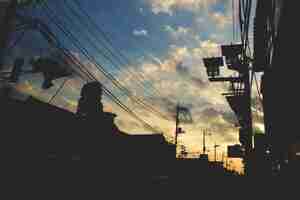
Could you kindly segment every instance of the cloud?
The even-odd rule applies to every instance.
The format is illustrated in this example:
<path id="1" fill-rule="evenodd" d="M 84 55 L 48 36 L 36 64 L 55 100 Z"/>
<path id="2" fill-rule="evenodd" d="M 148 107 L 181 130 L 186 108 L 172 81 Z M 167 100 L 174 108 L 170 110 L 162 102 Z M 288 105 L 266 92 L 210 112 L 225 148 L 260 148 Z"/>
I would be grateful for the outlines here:
<path id="1" fill-rule="evenodd" d="M 178 26 L 174 27 L 169 25 L 165 25 L 163 29 L 170 35 L 170 40 L 171 38 L 174 44 L 181 45 L 192 46 L 195 44 L 199 43 L 201 40 L 199 33 L 195 32 L 192 28 L 182 26 Z"/>
<path id="2" fill-rule="evenodd" d="M 133 35 L 138 36 L 148 36 L 148 31 L 144 29 L 140 29 L 140 30 L 135 29 L 134 31 L 133 29 Z"/>
<path id="3" fill-rule="evenodd" d="M 170 15 L 173 15 L 173 12 L 176 10 L 186 10 L 194 12 L 199 12 L 200 9 L 207 9 L 209 6 L 214 5 L 220 0 L 149 0 L 150 5 L 152 9 L 152 12 L 156 14 L 163 13 Z"/>
<path id="4" fill-rule="evenodd" d="M 220 12 L 213 12 L 209 14 L 209 16 L 212 20 L 215 25 L 216 23 L 216 25 L 219 29 L 223 29 L 227 26 L 232 24 L 232 16 L 226 15 Z"/>
<path id="5" fill-rule="evenodd" d="M 178 39 L 181 37 L 184 37 L 188 35 L 191 31 L 191 29 L 189 28 L 184 27 L 180 26 L 179 26 L 176 28 L 171 27 L 173 26 L 167 25 L 164 27 L 165 31 L 169 32 L 173 38 Z"/>
<path id="6" fill-rule="evenodd" d="M 220 55 L 220 51 L 219 44 L 212 40 L 198 40 L 194 47 L 175 45 L 171 45 L 165 56 L 159 57 L 151 56 L 151 59 L 156 61 L 154 63 L 145 60 L 141 67 L 137 68 L 153 85 L 160 92 L 162 96 L 144 96 L 145 100 L 149 101 L 153 105 L 159 110 L 174 119 L 176 104 L 181 101 L 191 109 L 194 123 L 182 125 L 186 132 L 185 136 L 180 139 L 180 142 L 188 147 L 190 152 L 195 152 L 201 150 L 202 136 L 199 132 L 206 128 L 212 129 L 214 133 L 213 140 L 222 145 L 223 151 L 226 152 L 226 146 L 232 144 L 238 143 L 238 131 L 234 124 L 236 123 L 236 119 L 225 99 L 221 94 L 225 90 L 223 85 L 213 84 L 209 83 L 202 61 L 203 57 Z M 174 128 L 174 120 L 169 121 L 158 119 L 152 116 L 148 116 L 143 118 L 149 121 L 154 125 L 159 125 L 164 132 L 167 138 L 173 138 Z M 187 37 L 190 32 L 188 29 L 179 29 L 178 34 L 182 37 Z M 136 130 L 136 128 L 130 129 L 130 124 L 126 124 L 126 130 Z M 177 28 L 167 30 L 169 31 L 177 30 Z M 127 84 L 132 87 L 132 82 Z M 122 80 L 125 78 L 118 77 Z"/>

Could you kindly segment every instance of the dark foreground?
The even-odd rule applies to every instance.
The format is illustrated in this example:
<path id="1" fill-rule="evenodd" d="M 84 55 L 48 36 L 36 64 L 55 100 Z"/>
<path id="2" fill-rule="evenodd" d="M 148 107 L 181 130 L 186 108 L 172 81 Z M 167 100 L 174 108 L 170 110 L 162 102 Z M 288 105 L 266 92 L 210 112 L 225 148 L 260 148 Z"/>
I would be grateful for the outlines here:
<path id="1" fill-rule="evenodd" d="M 0 103 L 1 113 L 1 184 L 0 199 L 85 199 L 201 199 L 205 197 L 230 199 L 235 198 L 269 199 L 275 196 L 284 195 L 284 199 L 292 199 L 291 192 L 299 192 L 298 185 L 299 177 L 296 169 L 291 173 L 272 178 L 262 173 L 248 177 L 241 176 L 227 171 L 217 163 L 210 163 L 199 160 L 176 160 L 174 145 L 166 143 L 161 135 L 133 136 L 127 135 L 118 130 L 113 121 L 114 115 L 110 113 L 106 113 L 101 110 L 90 117 L 83 117 L 58 108 L 31 98 L 25 101 L 14 100 L 2 98 Z"/>

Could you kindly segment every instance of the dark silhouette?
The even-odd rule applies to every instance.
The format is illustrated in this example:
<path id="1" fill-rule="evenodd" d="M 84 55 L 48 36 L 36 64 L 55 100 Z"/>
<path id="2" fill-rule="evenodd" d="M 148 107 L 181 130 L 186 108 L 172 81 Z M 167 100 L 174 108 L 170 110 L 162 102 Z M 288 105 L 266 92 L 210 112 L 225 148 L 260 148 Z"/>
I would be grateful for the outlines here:
<path id="1" fill-rule="evenodd" d="M 24 58 L 17 58 L 15 61 L 13 69 L 11 74 L 10 79 L 11 82 L 16 82 L 14 83 L 18 82 L 20 74 L 22 73 L 22 68 L 24 64 Z"/>
<path id="2" fill-rule="evenodd" d="M 216 152 L 218 147 L 215 143 L 215 160 L 210 161 L 204 144 L 202 154 L 196 159 L 187 158 L 186 150 L 182 152 L 182 158 L 176 158 L 177 138 L 174 145 L 168 142 L 162 134 L 132 134 L 121 131 L 115 122 L 116 114 L 104 111 L 102 100 L 103 90 L 101 83 L 95 81 L 86 84 L 82 87 L 76 114 L 32 97 L 22 100 L 12 97 L 13 89 L 10 84 L 17 83 L 22 73 L 40 73 L 44 76 L 43 89 L 51 89 L 54 80 L 71 76 L 72 72 L 54 59 L 43 57 L 31 60 L 32 71 L 23 71 L 24 59 L 20 57 L 15 60 L 10 76 L 4 77 L 0 85 L 1 163 L 3 190 L 12 189 L 11 195 L 17 192 L 22 194 L 26 197 L 40 192 L 49 198 L 58 199 L 61 191 L 66 194 L 65 199 L 86 199 L 109 195 L 108 200 L 118 196 L 122 198 L 131 197 L 158 199 L 180 198 L 179 192 L 183 191 L 184 199 L 188 199 L 187 194 L 195 193 L 200 198 L 206 194 L 217 198 L 238 191 L 243 194 L 238 198 L 251 197 L 252 192 L 256 198 L 263 198 L 262 194 L 268 194 L 268 199 L 282 191 L 284 186 L 300 177 L 300 139 L 298 131 L 299 96 L 298 92 L 298 51 L 291 49 L 293 45 L 298 46 L 300 32 L 292 22 L 300 17 L 296 1 L 282 1 L 278 0 L 266 1 L 257 1 L 254 35 L 254 59 L 247 55 L 248 36 L 244 38 L 243 44 L 221 45 L 222 53 L 225 58 L 225 65 L 223 57 L 205 58 L 204 62 L 210 81 L 230 82 L 229 93 L 224 94 L 238 121 L 240 144 L 228 145 L 228 156 L 243 159 L 247 176 L 242 176 L 233 171 L 226 169 L 226 163 L 217 160 Z M 255 80 L 249 71 L 263 72 L 261 87 L 266 133 L 262 135 L 253 134 L 252 126 L 251 81 Z M 0 13 L 0 69 L 2 69 L 3 57 L 9 36 L 15 24 L 17 1 L 11 1 L 7 9 L 3 9 L 0 1 L 0 11 L 5 10 L 5 14 Z M 188 110 L 178 106 L 175 135 L 185 132 L 179 125 L 179 112 L 183 113 L 187 121 L 192 121 Z M 230 77 L 221 77 L 220 67 L 226 67 L 237 72 L 238 76 Z M 47 40 L 54 46 L 56 36 L 44 27 L 44 34 L 49 31 Z M 247 23 L 240 23 L 243 30 L 248 31 Z M 185 73 L 185 69 L 179 66 L 179 70 Z M 218 192 L 223 188 L 227 193 Z M 36 23 L 36 28 L 44 25 Z M 250 1 L 244 5 L 251 5 Z"/>
<path id="3" fill-rule="evenodd" d="M 43 81 L 42 88 L 44 89 L 48 89 L 52 87 L 53 85 L 52 81 L 60 78 L 71 76 L 72 74 L 70 71 L 64 68 L 57 62 L 49 58 L 40 58 L 36 59 L 31 59 L 30 62 L 33 68 L 32 73 L 42 73 L 44 78 L 44 83 Z"/>

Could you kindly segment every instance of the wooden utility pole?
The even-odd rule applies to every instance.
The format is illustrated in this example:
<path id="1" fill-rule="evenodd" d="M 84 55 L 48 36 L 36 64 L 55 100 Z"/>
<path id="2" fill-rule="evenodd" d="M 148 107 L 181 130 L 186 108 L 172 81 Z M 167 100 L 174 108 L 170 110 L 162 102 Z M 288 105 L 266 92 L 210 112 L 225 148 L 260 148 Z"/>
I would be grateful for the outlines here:
<path id="1" fill-rule="evenodd" d="M 183 133 L 182 129 L 179 127 L 180 121 L 179 117 L 181 108 L 179 104 L 179 102 L 176 107 L 176 117 L 175 132 L 175 155 L 177 158 L 177 152 L 178 136 L 179 134 Z"/>
<path id="2" fill-rule="evenodd" d="M 214 159 L 215 163 L 217 160 L 217 152 L 216 151 L 217 147 L 220 147 L 220 145 L 217 145 L 215 142 L 214 149 Z"/>
<path id="3" fill-rule="evenodd" d="M 246 167 L 246 173 L 249 174 L 251 170 L 249 169 L 250 163 L 251 162 L 249 159 L 253 149 L 253 123 L 252 119 L 251 102 L 251 89 L 250 76 L 250 72 L 248 69 L 244 74 L 245 94 L 245 98 L 247 110 L 245 111 L 247 112 L 246 116 L 246 126 L 248 127 L 245 127 L 247 132 L 247 143 L 245 146 L 245 156 L 246 164 L 245 169 Z"/>
<path id="4" fill-rule="evenodd" d="M 176 110 L 176 117 L 175 132 L 175 146 L 177 147 L 178 134 L 178 130 L 179 126 L 178 128 L 179 124 L 179 105 L 177 105 Z"/>
<path id="5" fill-rule="evenodd" d="M 179 134 L 183 134 L 185 133 L 179 125 L 181 123 L 192 123 L 192 116 L 190 111 L 189 108 L 181 106 L 180 106 L 179 102 L 176 107 L 176 116 L 175 139 L 175 149 L 177 149 L 178 140 L 178 136 Z M 176 152 L 177 154 L 177 151 Z"/>
<path id="6" fill-rule="evenodd" d="M 203 132 L 203 154 L 206 154 L 206 137 L 207 135 L 211 135 L 211 133 L 206 129 L 204 129 Z"/>
<path id="7" fill-rule="evenodd" d="M 203 130 L 203 154 L 207 153 L 206 152 L 205 139 L 206 132 L 207 131 Z"/>

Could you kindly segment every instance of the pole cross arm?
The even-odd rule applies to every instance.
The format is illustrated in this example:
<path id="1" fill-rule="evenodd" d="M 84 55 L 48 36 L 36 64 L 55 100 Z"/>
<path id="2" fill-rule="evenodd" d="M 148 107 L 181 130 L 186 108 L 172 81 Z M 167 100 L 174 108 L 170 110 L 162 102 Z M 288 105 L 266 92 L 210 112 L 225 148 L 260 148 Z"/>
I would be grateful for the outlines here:
<path id="1" fill-rule="evenodd" d="M 243 80 L 242 77 L 217 77 L 215 78 L 209 78 L 209 81 L 214 82 L 241 82 Z"/>

